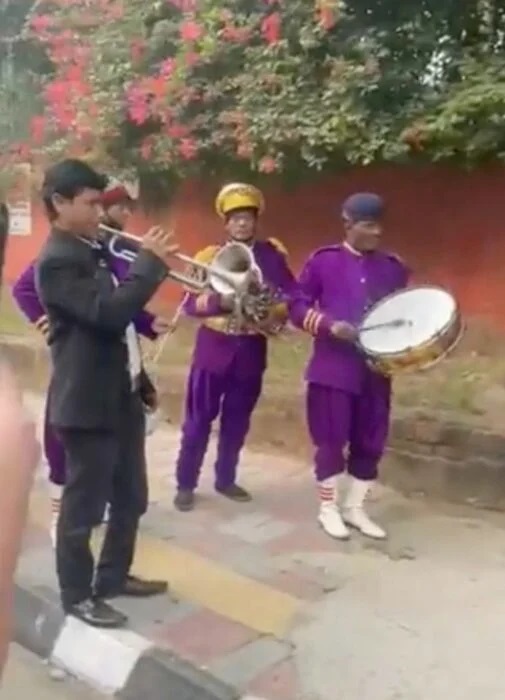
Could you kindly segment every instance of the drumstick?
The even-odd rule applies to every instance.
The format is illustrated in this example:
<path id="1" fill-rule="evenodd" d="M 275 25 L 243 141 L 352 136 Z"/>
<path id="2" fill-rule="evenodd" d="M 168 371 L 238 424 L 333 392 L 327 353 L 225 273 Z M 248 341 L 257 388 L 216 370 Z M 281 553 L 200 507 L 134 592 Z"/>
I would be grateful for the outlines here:
<path id="1" fill-rule="evenodd" d="M 379 329 L 384 328 L 399 328 L 405 326 L 411 326 L 413 325 L 412 321 L 404 319 L 396 319 L 391 321 L 365 326 L 359 330 L 361 332 L 365 332 Z"/>
<path id="2" fill-rule="evenodd" d="M 177 308 L 170 322 L 170 330 L 165 335 L 161 342 L 159 343 L 156 351 L 151 361 L 152 366 L 154 366 L 156 372 L 156 366 L 162 355 L 169 337 L 173 335 L 177 329 L 178 322 L 183 314 L 184 309 L 184 305 L 188 297 L 188 293 L 186 293 Z"/>

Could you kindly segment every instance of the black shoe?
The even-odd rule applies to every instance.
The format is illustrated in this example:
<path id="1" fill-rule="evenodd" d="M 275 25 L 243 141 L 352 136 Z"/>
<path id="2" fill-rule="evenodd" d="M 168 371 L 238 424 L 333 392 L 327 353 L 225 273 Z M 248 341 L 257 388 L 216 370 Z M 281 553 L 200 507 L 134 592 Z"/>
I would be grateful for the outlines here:
<path id="1" fill-rule="evenodd" d="M 131 597 L 142 598 L 165 594 L 168 590 L 168 583 L 164 581 L 155 581 L 143 580 L 134 576 L 128 576 L 126 580 L 122 586 L 112 589 L 97 587 L 96 592 L 97 599 L 110 599 L 118 597 Z"/>
<path id="2" fill-rule="evenodd" d="M 187 512 L 193 510 L 195 500 L 193 491 L 189 490 L 179 489 L 174 499 L 174 505 L 176 509 L 182 512 Z"/>
<path id="3" fill-rule="evenodd" d="M 129 575 L 123 587 L 122 595 L 133 597 L 148 597 L 165 594 L 168 590 L 168 584 L 166 581 L 156 580 L 146 580 L 133 576 Z"/>
<path id="4" fill-rule="evenodd" d="M 251 495 L 243 488 L 235 484 L 234 484 L 224 489 L 216 488 L 217 492 L 229 499 L 238 502 L 250 502 L 252 499 Z"/>
<path id="5" fill-rule="evenodd" d="M 93 627 L 115 629 L 125 627 L 128 621 L 127 616 L 113 608 L 103 601 L 98 599 L 86 600 L 69 607 L 66 611 L 67 614 L 72 616 Z"/>

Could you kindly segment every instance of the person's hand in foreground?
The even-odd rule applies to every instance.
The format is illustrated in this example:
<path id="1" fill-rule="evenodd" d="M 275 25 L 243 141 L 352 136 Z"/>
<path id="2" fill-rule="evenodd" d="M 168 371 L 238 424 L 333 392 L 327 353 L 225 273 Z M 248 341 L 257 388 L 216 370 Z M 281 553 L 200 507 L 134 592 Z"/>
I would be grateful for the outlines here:
<path id="1" fill-rule="evenodd" d="M 3 671 L 10 641 L 15 571 L 26 521 L 30 491 L 35 470 L 40 458 L 40 447 L 36 439 L 35 424 L 23 406 L 21 389 L 11 368 L 0 357 L 0 549 L 0 675 Z"/>

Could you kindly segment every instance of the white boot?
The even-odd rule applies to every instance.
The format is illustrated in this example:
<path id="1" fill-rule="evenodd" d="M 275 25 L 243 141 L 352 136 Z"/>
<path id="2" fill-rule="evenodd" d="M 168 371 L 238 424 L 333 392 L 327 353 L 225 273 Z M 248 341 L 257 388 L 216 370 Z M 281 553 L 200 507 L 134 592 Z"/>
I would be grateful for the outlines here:
<path id="1" fill-rule="evenodd" d="M 50 537 L 53 549 L 56 549 L 57 527 L 61 505 L 61 499 L 63 487 L 50 483 L 51 503 Z"/>
<path id="2" fill-rule="evenodd" d="M 369 518 L 364 509 L 364 500 L 374 484 L 374 481 L 369 481 L 359 480 L 351 476 L 349 479 L 349 488 L 342 512 L 343 520 L 349 525 L 360 531 L 364 535 L 371 538 L 379 540 L 385 539 L 387 536 L 385 531 Z"/>
<path id="3" fill-rule="evenodd" d="M 349 538 L 349 532 L 343 521 L 339 511 L 337 503 L 338 489 L 338 477 L 332 477 L 318 483 L 318 487 L 320 502 L 320 508 L 318 518 L 318 522 L 326 533 L 330 536 L 336 539 L 344 540 Z"/>

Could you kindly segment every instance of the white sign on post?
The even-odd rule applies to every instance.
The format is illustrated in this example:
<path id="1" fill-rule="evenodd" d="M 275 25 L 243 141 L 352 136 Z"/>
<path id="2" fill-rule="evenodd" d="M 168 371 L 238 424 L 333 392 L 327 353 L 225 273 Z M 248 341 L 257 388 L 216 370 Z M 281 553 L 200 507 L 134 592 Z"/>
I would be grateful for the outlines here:
<path id="1" fill-rule="evenodd" d="M 30 164 L 20 164 L 15 167 L 15 180 L 13 185 L 9 190 L 7 198 L 7 203 L 9 211 L 9 235 L 26 236 L 30 235 L 32 231 L 31 170 Z"/>

